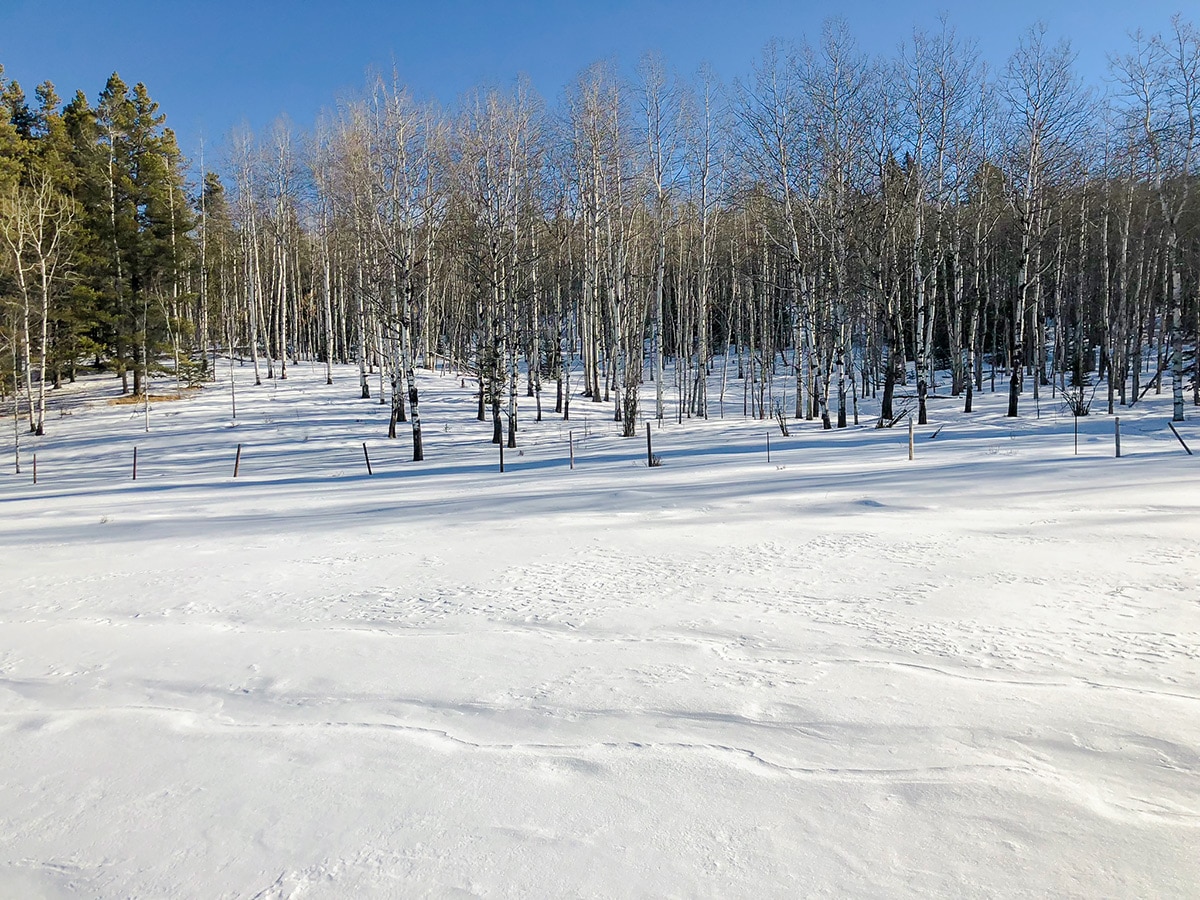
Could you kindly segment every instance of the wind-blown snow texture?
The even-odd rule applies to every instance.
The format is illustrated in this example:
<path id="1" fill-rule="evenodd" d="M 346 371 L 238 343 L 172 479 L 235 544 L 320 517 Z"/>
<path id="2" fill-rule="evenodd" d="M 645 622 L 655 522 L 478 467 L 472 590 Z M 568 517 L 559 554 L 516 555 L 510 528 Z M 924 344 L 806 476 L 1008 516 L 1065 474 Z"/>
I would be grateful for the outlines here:
<path id="1" fill-rule="evenodd" d="M 1111 418 L 1083 418 L 1078 457 L 1059 401 L 1026 397 L 1019 422 L 1003 418 L 1003 394 L 978 396 L 982 412 L 963 417 L 958 399 L 937 399 L 909 463 L 906 429 L 793 427 L 790 439 L 760 422 L 736 416 L 654 429 L 661 468 L 645 467 L 645 438 L 620 439 L 608 408 L 575 398 L 570 424 L 523 411 L 520 453 L 509 450 L 505 475 L 457 375 L 424 375 L 427 463 L 408 463 L 409 440 L 383 441 L 387 407 L 358 399 L 355 372 L 338 370 L 336 385 L 303 365 L 285 382 L 252 388 L 239 368 L 238 421 L 230 421 L 228 384 L 151 408 L 148 435 L 138 408 L 105 405 L 112 381 L 69 388 L 45 438 L 25 444 L 22 475 L 0 475 L 0 893 L 10 897 L 708 896 L 713 897 L 1195 896 L 1200 889 L 1200 457 L 1188 457 L 1166 428 L 1169 397 L 1150 397 L 1122 415 L 1124 459 L 1114 459 Z M 577 468 L 567 468 L 567 428 L 574 430 Z M 236 444 L 243 444 L 240 477 L 231 478 Z M 1180 432 L 1200 447 L 1196 422 Z"/>

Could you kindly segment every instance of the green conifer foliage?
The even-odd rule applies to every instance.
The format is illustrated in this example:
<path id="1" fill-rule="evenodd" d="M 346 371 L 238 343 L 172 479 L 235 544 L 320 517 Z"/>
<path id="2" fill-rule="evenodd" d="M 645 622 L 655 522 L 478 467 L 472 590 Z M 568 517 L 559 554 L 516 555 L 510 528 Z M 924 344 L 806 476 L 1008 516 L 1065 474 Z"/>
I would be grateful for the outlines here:
<path id="1" fill-rule="evenodd" d="M 38 85 L 32 105 L 18 82 L 5 80 L 0 66 L 0 196 L 9 193 L 12 207 L 29 187 L 50 184 L 56 194 L 68 198 L 72 212 L 65 248 L 66 264 L 59 267 L 49 315 L 45 352 L 49 378 L 72 377 L 81 362 L 107 366 L 121 377 L 125 391 L 132 371 L 134 392 L 140 391 L 154 360 L 185 343 L 193 295 L 184 290 L 197 258 L 191 233 L 196 223 L 186 190 L 183 159 L 174 136 L 143 83 L 130 87 L 114 72 L 93 105 L 80 90 L 64 105 L 50 81 Z M 14 263 L 0 261 L 0 298 L 7 298 L 3 337 L 14 359 L 32 332 L 14 313 Z M 25 358 L 37 357 L 44 348 L 36 347 Z"/>

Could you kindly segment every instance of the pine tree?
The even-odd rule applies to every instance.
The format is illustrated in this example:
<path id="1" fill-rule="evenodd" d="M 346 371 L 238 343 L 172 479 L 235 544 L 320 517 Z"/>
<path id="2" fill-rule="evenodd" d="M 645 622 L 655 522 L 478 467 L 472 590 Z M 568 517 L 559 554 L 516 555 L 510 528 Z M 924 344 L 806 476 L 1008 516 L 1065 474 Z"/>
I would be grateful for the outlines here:
<path id="1" fill-rule="evenodd" d="M 68 158 L 76 176 L 75 196 L 80 205 L 80 216 L 75 245 L 75 266 L 77 275 L 72 284 L 67 313 L 71 320 L 70 334 L 76 350 L 71 360 L 90 357 L 98 367 L 111 347 L 111 324 L 108 319 L 108 305 L 103 300 L 111 279 L 108 274 L 112 243 L 110 235 L 107 181 L 107 157 L 101 146 L 98 119 L 82 91 L 78 91 L 62 112 Z"/>
<path id="2" fill-rule="evenodd" d="M 195 221 L 187 202 L 182 158 L 172 131 L 162 128 L 165 119 L 141 82 L 130 91 L 115 72 L 109 79 L 93 114 L 94 126 L 78 108 L 73 117 L 78 150 L 92 182 L 85 190 L 93 202 L 87 205 L 95 214 L 89 228 L 99 240 L 94 241 L 90 282 L 95 302 L 95 337 L 128 390 L 128 373 L 132 369 L 134 394 L 142 393 L 150 361 L 169 348 L 179 349 L 180 338 L 181 273 L 192 255 L 190 231 Z"/>
<path id="3" fill-rule="evenodd" d="M 0 110 L 0 189 L 4 188 L 19 173 L 19 154 L 20 140 L 17 130 L 12 124 L 9 116 L 4 115 L 5 110 Z M 4 76 L 4 68 L 0 64 L 0 98 L 8 95 L 8 86 Z"/>

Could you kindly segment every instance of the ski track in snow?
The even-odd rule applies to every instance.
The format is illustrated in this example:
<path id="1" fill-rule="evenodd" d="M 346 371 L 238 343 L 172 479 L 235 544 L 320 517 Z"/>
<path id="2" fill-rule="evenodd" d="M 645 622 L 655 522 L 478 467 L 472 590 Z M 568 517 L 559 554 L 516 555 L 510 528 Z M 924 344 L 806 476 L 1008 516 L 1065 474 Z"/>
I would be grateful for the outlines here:
<path id="1" fill-rule="evenodd" d="M 573 403 L 577 470 L 565 468 L 566 422 L 526 423 L 506 474 L 495 473 L 489 426 L 470 421 L 458 380 L 427 377 L 427 464 L 404 463 L 404 443 L 378 440 L 386 406 L 341 398 L 353 374 L 333 385 L 297 366 L 288 382 L 238 392 L 239 422 L 230 423 L 220 388 L 153 409 L 150 434 L 126 410 L 77 400 L 38 443 L 40 484 L 10 475 L 0 482 L 0 896 L 402 897 L 407 896 L 1196 896 L 1200 871 L 1200 562 L 1193 548 L 1200 495 L 1194 462 L 1164 438 L 1162 401 L 1121 413 L 1129 459 L 1111 460 L 1106 419 L 1081 420 L 1081 458 L 1071 454 L 1070 419 L 1004 421 L 1000 397 L 976 396 L 983 413 L 964 418 L 940 400 L 932 414 L 946 429 L 907 462 L 906 435 L 864 427 L 824 434 L 801 422 L 763 458 L 764 423 L 733 418 L 654 429 L 662 469 L 646 470 L 643 443 L 622 441 L 602 404 Z M 376 477 L 362 472 L 361 441 L 370 442 Z M 139 480 L 128 481 L 126 456 L 139 446 Z M 235 483 L 228 462 L 240 441 L 244 471 Z"/>

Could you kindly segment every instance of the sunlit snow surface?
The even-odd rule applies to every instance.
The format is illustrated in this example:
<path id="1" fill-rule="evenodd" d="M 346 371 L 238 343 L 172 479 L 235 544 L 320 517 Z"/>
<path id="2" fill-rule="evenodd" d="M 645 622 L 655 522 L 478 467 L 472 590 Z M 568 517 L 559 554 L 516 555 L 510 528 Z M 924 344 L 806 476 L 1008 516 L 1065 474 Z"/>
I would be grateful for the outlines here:
<path id="1" fill-rule="evenodd" d="M 239 368 L 235 425 L 228 381 L 150 410 L 107 405 L 115 380 L 76 385 L 55 396 L 46 438 L 22 437 L 22 474 L 12 474 L 10 429 L 0 492 L 0 897 L 706 896 L 711 897 L 1197 897 L 1200 884 L 1200 455 L 1189 458 L 1167 429 L 1170 396 L 1151 396 L 1122 414 L 1122 460 L 1113 458 L 1113 424 L 1098 398 L 1075 447 L 1060 398 L 1023 396 L 1021 420 L 1005 419 L 1002 394 L 977 396 L 977 414 L 963 416 L 960 398 L 936 398 L 909 462 L 906 427 L 875 431 L 866 400 L 862 427 L 822 433 L 815 422 L 792 423 L 792 436 L 742 415 L 742 385 L 731 377 L 721 420 L 714 374 L 712 419 L 652 429 L 662 468 L 645 466 L 645 435 L 622 440 L 607 406 L 575 397 L 569 424 L 554 416 L 551 388 L 542 424 L 522 395 L 520 444 L 499 474 L 490 425 L 475 421 L 471 382 L 450 374 L 421 375 L 427 462 L 412 464 L 409 434 L 385 440 L 387 407 L 357 397 L 356 372 L 296 366 L 285 381 L 253 388 L 250 366 Z M 1200 414 L 1189 404 L 1180 432 L 1200 453 Z M 568 469 L 568 431 L 574 431 L 576 469 Z"/>

